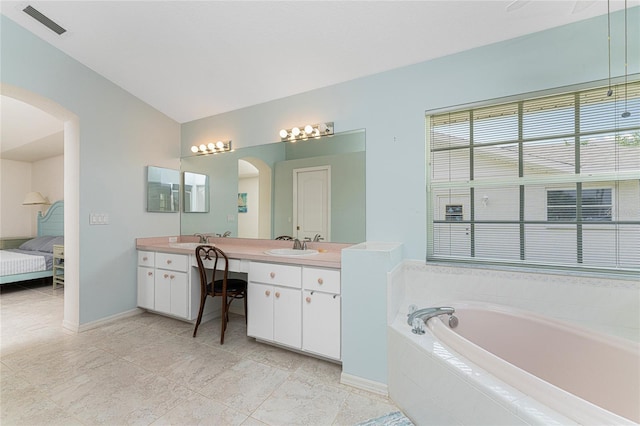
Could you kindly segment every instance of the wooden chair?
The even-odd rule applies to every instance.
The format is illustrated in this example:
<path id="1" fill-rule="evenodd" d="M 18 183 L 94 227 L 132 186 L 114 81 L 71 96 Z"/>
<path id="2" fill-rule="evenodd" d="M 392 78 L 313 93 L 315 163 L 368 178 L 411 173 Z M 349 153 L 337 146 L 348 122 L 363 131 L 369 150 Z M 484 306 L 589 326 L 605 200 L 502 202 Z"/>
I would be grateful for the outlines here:
<path id="1" fill-rule="evenodd" d="M 290 236 L 284 235 L 280 236 L 279 236 L 274 239 L 277 240 L 285 240 L 290 241 L 288 240 L 292 240 L 294 239 Z"/>
<path id="2" fill-rule="evenodd" d="M 201 322 L 207 296 L 215 297 L 220 295 L 222 299 L 221 328 L 221 333 L 220 344 L 224 344 L 224 334 L 226 330 L 229 319 L 229 309 L 232 302 L 237 299 L 244 299 L 245 321 L 247 313 L 247 281 L 239 278 L 228 278 L 228 259 L 225 253 L 220 249 L 214 246 L 208 245 L 200 245 L 195 250 L 200 278 L 201 288 L 201 296 L 199 312 L 192 337 L 196 337 L 197 330 Z M 207 269 L 213 269 L 213 274 L 210 282 L 207 277 L 207 271 L 204 265 L 207 261 Z M 224 262 L 224 268 L 218 271 L 218 261 Z M 222 278 L 216 280 L 216 272 L 222 272 Z"/>

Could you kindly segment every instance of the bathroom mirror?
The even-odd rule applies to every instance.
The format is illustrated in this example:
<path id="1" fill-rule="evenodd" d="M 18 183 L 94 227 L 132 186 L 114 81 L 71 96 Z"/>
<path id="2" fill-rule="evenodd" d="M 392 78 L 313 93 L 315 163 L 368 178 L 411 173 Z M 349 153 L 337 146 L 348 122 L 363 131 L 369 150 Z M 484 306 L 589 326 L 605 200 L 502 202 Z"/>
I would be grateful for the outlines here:
<path id="1" fill-rule="evenodd" d="M 209 179 L 208 175 L 204 174 L 185 171 L 183 174 L 183 209 L 185 213 L 205 213 L 209 211 Z"/>
<path id="2" fill-rule="evenodd" d="M 147 212 L 179 212 L 180 186 L 180 174 L 178 170 L 164 168 L 152 166 L 147 166 Z"/>
<path id="3" fill-rule="evenodd" d="M 329 169 L 330 177 L 327 181 L 327 232 L 320 232 L 324 242 L 357 243 L 366 241 L 365 230 L 365 130 L 355 130 L 315 139 L 302 140 L 295 142 L 277 142 L 237 149 L 231 152 L 208 155 L 182 157 L 181 170 L 197 173 L 208 174 L 211 181 L 209 192 L 210 198 L 215 201 L 207 214 L 182 214 L 181 219 L 181 233 L 187 235 L 197 233 L 222 234 L 229 230 L 232 237 L 273 239 L 281 235 L 302 236 L 295 228 L 299 213 L 294 206 L 294 171 Z M 313 192 L 306 199 L 314 202 Z"/>

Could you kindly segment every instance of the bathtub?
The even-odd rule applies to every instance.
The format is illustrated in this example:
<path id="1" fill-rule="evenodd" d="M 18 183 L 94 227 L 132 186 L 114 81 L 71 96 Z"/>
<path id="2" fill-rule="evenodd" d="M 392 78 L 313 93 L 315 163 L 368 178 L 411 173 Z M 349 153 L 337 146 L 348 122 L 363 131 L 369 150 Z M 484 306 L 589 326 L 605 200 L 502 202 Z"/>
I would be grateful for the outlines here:
<path id="1" fill-rule="evenodd" d="M 427 333 L 423 336 L 412 334 L 406 322 L 406 313 L 399 313 L 389 330 L 389 395 L 418 424 L 462 423 L 467 424 L 555 424 L 611 425 L 640 423 L 640 344 L 606 336 L 530 313 L 501 306 L 473 303 L 450 303 L 437 306 L 454 306 L 460 324 L 453 330 L 438 318 L 429 319 Z"/>

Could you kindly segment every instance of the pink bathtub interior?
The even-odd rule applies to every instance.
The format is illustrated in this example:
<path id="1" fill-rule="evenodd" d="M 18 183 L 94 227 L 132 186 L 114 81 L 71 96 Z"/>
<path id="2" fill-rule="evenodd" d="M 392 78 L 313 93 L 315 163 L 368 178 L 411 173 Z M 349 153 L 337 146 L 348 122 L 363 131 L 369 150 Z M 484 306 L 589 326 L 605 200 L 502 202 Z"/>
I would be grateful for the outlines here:
<path id="1" fill-rule="evenodd" d="M 439 340 L 502 380 L 546 405 L 583 424 L 609 424 L 640 423 L 640 345 L 634 342 L 607 336 L 529 313 L 515 310 L 506 307 L 465 303 L 453 303 L 460 324 L 453 330 L 444 324 L 446 316 L 441 317 L 442 321 L 431 319 L 428 323 L 430 329 Z"/>

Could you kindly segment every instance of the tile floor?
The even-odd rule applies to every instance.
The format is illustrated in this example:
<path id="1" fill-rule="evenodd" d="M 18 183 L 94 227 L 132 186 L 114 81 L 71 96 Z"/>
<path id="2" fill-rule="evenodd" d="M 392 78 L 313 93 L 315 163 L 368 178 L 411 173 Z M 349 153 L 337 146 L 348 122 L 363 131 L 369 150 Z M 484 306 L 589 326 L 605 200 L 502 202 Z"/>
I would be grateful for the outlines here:
<path id="1" fill-rule="evenodd" d="M 200 325 L 197 338 L 192 338 L 192 324 L 148 313 L 119 320 L 79 334 L 62 329 L 63 305 L 63 287 L 53 291 L 51 285 L 33 284 L 28 286 L 6 285 L 0 287 L 0 425 L 170 425 L 351 425 L 398 410 L 388 398 L 339 384 L 340 369 L 338 365 L 259 343 L 247 337 L 243 317 L 234 315 L 225 336 L 225 345 L 219 346 L 219 319 Z"/>

